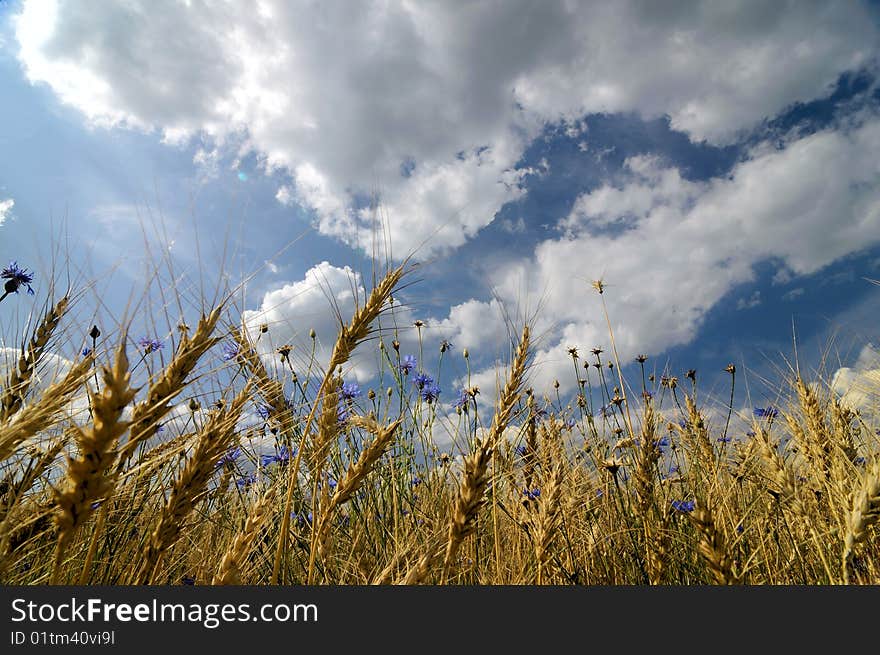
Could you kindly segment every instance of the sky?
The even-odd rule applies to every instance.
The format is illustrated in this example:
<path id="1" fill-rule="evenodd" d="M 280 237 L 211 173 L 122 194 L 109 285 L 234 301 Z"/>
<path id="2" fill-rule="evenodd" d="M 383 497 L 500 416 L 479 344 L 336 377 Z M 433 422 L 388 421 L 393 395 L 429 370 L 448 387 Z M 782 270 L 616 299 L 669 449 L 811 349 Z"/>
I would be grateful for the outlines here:
<path id="1" fill-rule="evenodd" d="M 337 329 L 336 310 L 346 317 L 370 286 L 374 269 L 409 259 L 418 265 L 395 298 L 397 309 L 384 325 L 398 325 L 402 351 L 420 352 L 425 368 L 435 371 L 442 339 L 452 343 L 440 381 L 443 405 L 453 403 L 469 369 L 470 383 L 493 389 L 498 365 L 509 357 L 509 334 L 528 320 L 537 339 L 530 382 L 537 390 L 571 393 L 576 385 L 569 348 L 578 347 L 582 363 L 594 347 L 611 350 L 603 299 L 626 374 L 636 374 L 634 356 L 646 353 L 649 369 L 680 376 L 694 368 L 708 391 L 724 397 L 728 362 L 752 374 L 752 404 L 773 401 L 773 379 L 796 355 L 801 366 L 835 377 L 842 393 L 877 370 L 880 264 L 880 8 L 877 2 L 526 2 L 367 1 L 323 2 L 161 0 L 93 3 L 54 0 L 4 0 L 0 5 L 0 257 L 34 269 L 39 292 L 62 268 L 79 281 L 94 282 L 95 321 L 123 316 L 150 260 L 170 260 L 186 297 L 248 277 L 238 301 L 247 325 L 270 324 L 273 346 L 289 342 L 308 353 L 310 329 L 318 333 L 319 357 L 328 355 Z M 369 345 L 345 375 L 369 384 L 376 351 Z M 0 306 L 0 321 L 29 300 L 22 296 Z M 601 298 L 590 285 L 597 279 L 606 285 Z"/>

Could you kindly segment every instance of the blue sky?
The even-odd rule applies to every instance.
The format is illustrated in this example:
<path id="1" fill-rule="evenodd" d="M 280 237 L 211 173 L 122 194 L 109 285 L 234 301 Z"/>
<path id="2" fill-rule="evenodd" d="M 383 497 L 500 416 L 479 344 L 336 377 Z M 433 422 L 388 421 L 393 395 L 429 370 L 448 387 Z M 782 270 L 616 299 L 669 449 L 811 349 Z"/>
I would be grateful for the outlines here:
<path id="1" fill-rule="evenodd" d="M 96 9 L 91 3 L 19 0 L 0 3 L 0 258 L 35 268 L 40 283 L 50 274 L 53 244 L 61 243 L 77 280 L 98 280 L 102 305 L 96 320 L 119 316 L 143 281 L 143 229 L 153 253 L 170 252 L 187 295 L 202 274 L 211 289 L 224 270 L 234 278 L 256 271 L 241 302 L 250 323 L 271 322 L 277 342 L 304 343 L 311 328 L 329 345 L 336 329 L 326 294 L 333 295 L 343 314 L 352 307 L 351 276 L 371 279 L 371 233 L 383 233 L 395 260 L 408 253 L 420 264 L 397 316 L 405 348 L 416 348 L 413 319 L 423 320 L 427 351 L 445 338 L 470 351 L 473 379 L 490 388 L 497 358 L 506 356 L 507 316 L 517 323 L 532 316 L 540 338 L 532 383 L 547 390 L 556 378 L 567 392 L 574 382 L 567 348 L 609 347 L 601 307 L 589 281 L 602 278 L 622 360 L 644 352 L 652 365 L 680 376 L 695 367 L 709 389 L 726 394 L 724 367 L 729 361 L 754 372 L 754 393 L 764 401 L 760 380 L 791 359 L 794 328 L 802 364 L 814 368 L 830 350 L 830 370 L 851 365 L 877 336 L 880 289 L 867 280 L 880 278 L 880 39 L 880 10 L 875 2 L 589 3 L 573 8 L 560 3 L 322 3 L 306 6 L 269 0 L 256 3 L 132 2 Z M 453 402 L 463 363 L 460 356 L 447 365 L 443 401 Z M 369 353 L 348 374 L 369 380 Z"/>

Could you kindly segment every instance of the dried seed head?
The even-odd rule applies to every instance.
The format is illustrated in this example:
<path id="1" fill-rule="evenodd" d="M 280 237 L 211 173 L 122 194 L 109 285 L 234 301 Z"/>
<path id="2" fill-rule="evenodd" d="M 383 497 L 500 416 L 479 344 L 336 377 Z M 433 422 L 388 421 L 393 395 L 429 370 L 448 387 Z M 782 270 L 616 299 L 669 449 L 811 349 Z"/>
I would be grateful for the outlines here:
<path id="1" fill-rule="evenodd" d="M 101 332 L 98 328 L 97 325 L 93 325 L 89 333 L 89 335 L 93 340 L 97 340 L 97 338 L 101 336 Z"/>

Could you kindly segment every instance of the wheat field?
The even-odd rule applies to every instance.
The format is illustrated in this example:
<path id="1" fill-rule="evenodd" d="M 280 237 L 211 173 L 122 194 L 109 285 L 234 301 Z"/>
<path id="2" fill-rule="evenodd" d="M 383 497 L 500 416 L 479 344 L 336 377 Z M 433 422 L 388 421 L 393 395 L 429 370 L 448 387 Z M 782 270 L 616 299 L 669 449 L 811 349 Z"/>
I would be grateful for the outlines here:
<path id="1" fill-rule="evenodd" d="M 314 347 L 305 371 L 282 345 L 267 358 L 255 343 L 273 327 L 245 330 L 231 294 L 189 303 L 200 308 L 198 322 L 176 326 L 165 342 L 130 333 L 138 310 L 125 311 L 114 327 L 85 324 L 84 294 L 74 290 L 48 296 L 43 304 L 9 287 L 0 309 L 6 339 L 18 335 L 14 358 L 7 357 L 0 399 L 0 580 L 4 584 L 179 584 L 678 585 L 876 584 L 880 579 L 880 462 L 876 424 L 843 402 L 818 375 L 812 380 L 796 367 L 778 380 L 778 404 L 736 412 L 732 404 L 702 399 L 697 372 L 646 374 L 646 357 L 636 358 L 642 374 L 629 381 L 615 355 L 583 343 L 570 349 L 575 392 L 569 399 L 530 386 L 535 339 L 528 324 L 518 325 L 496 395 L 474 387 L 458 389 L 451 447 L 435 444 L 438 420 L 451 406 L 431 372 L 403 348 L 385 319 L 408 272 L 406 264 L 385 269 L 352 316 L 340 317 L 339 332 L 328 361 L 317 361 Z M 381 383 L 364 390 L 344 377 L 352 356 L 366 350 L 381 362 Z M 63 368 L 49 366 L 58 347 L 81 340 L 87 345 Z M 449 358 L 470 356 L 443 343 L 424 343 Z M 729 365 L 730 399 L 743 374 Z M 13 303 L 30 303 L 36 314 L 26 321 Z M 269 454 L 254 449 L 255 438 L 274 447 Z M 608 293 L 600 281 L 584 293 Z M 18 268 L 7 278 L 25 284 Z"/>

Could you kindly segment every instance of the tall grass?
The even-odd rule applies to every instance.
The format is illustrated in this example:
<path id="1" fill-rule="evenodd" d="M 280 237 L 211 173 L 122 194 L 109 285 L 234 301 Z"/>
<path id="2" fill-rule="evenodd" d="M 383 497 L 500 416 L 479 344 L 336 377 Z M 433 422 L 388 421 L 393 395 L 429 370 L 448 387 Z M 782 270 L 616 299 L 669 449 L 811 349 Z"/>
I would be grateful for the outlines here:
<path id="1" fill-rule="evenodd" d="M 336 342 L 326 363 L 312 358 L 297 373 L 286 352 L 277 353 L 288 372 L 278 377 L 254 345 L 257 338 L 225 300 L 203 309 L 195 330 L 185 328 L 166 363 L 153 346 L 132 346 L 126 325 L 77 358 L 54 380 L 34 385 L 34 372 L 62 334 L 79 329 L 67 320 L 71 295 L 52 302 L 6 375 L 0 393 L 0 580 L 5 584 L 271 584 L 859 584 L 880 582 L 880 471 L 875 424 L 842 402 L 821 380 L 806 380 L 797 372 L 779 382 L 780 404 L 746 415 L 727 405 L 700 402 L 695 374 L 689 390 L 668 372 L 659 379 L 627 381 L 614 347 L 615 376 L 606 376 L 598 347 L 594 365 L 580 360 L 573 346 L 575 396 L 553 401 L 528 385 L 533 360 L 530 325 L 521 326 L 496 398 L 478 410 L 476 389 L 464 389 L 454 412 L 447 393 L 440 399 L 424 379 L 417 385 L 402 361 L 397 331 L 381 326 L 406 273 L 402 266 L 381 277 L 350 318 L 341 317 Z M 381 381 L 394 381 L 359 398 L 343 386 L 344 368 L 359 350 L 373 351 L 382 364 Z M 234 344 L 230 357 L 217 354 L 222 344 Z M 593 395 L 604 399 L 600 411 L 591 411 Z M 274 455 L 253 446 L 270 440 Z M 454 434 L 440 442 L 444 420 Z"/>

